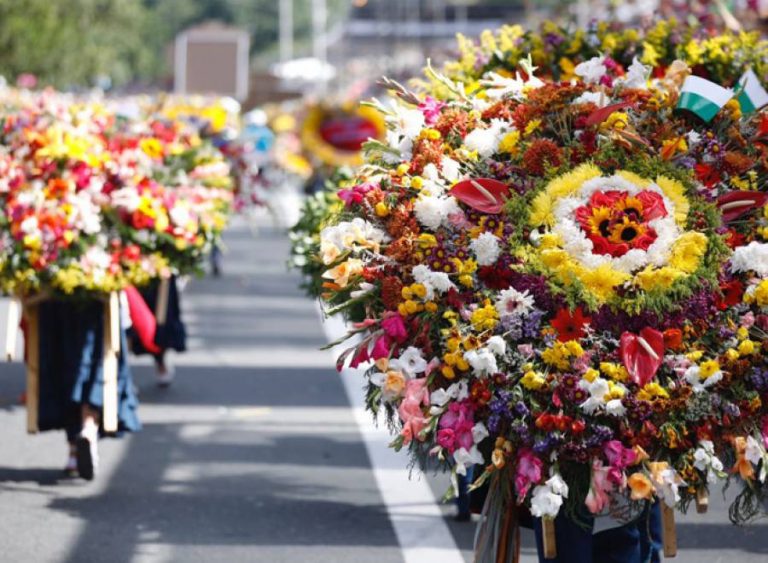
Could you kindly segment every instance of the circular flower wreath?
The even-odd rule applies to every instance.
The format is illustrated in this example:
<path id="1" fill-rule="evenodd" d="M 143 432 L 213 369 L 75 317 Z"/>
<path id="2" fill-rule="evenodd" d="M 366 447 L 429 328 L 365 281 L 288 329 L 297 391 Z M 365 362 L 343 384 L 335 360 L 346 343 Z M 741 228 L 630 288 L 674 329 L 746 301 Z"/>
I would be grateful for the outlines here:
<path id="1" fill-rule="evenodd" d="M 368 408 L 385 414 L 399 432 L 393 446 L 407 449 L 419 462 L 430 456 L 461 475 L 473 464 L 483 465 L 478 481 L 492 480 L 492 502 L 526 504 L 535 516 L 554 517 L 562 509 L 575 516 L 584 509 L 625 519 L 655 497 L 683 509 L 719 480 L 737 480 L 742 489 L 730 512 L 733 520 L 742 522 L 760 512 L 768 466 L 768 368 L 764 343 L 768 319 L 768 209 L 761 187 L 768 170 L 768 115 L 743 115 L 737 100 L 729 100 L 709 124 L 676 109 L 687 67 L 674 62 L 669 73 L 651 81 L 649 68 L 636 61 L 627 69 L 599 57 L 578 65 L 573 82 L 541 81 L 529 63 L 523 63 L 524 77 L 495 77 L 473 94 L 431 70 L 432 78 L 453 91 L 451 103 L 400 91 L 401 104 L 380 108 L 390 128 L 387 144 L 368 143 L 365 166 L 354 186 L 343 189 L 344 210 L 322 233 L 319 259 L 325 266 L 325 298 L 331 312 L 344 310 L 354 321 L 355 344 L 339 359 L 355 367 L 368 361 Z"/>

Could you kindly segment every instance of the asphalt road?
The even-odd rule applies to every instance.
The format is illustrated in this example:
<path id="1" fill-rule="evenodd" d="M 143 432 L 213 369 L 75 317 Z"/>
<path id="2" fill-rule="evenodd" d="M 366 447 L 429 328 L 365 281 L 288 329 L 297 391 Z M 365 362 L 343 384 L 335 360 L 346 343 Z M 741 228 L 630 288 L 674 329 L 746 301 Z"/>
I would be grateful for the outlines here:
<path id="1" fill-rule="evenodd" d="M 176 358 L 177 380 L 168 391 L 156 388 L 152 369 L 146 361 L 134 361 L 134 377 L 141 392 L 143 431 L 135 435 L 101 442 L 102 473 L 91 483 L 60 478 L 66 451 L 63 433 L 24 434 L 25 415 L 17 400 L 23 389 L 23 365 L 13 363 L 0 366 L 0 562 L 317 562 L 382 563 L 419 560 L 409 548 L 399 511 L 407 513 L 410 522 L 447 530 L 466 561 L 471 561 L 473 525 L 450 522 L 451 506 L 440 507 L 446 519 L 424 520 L 428 511 L 393 502 L 380 483 L 385 470 L 371 465 L 377 458 L 366 450 L 366 430 L 361 426 L 329 353 L 318 350 L 326 341 L 315 306 L 297 290 L 298 277 L 285 269 L 288 246 L 285 237 L 266 227 L 254 238 L 242 225 L 228 232 L 223 278 L 193 280 L 182 297 L 192 351 Z M 768 560 L 768 527 L 763 523 L 738 529 L 728 525 L 724 505 L 714 499 L 709 515 L 681 517 L 678 527 L 681 562 L 755 562 Z M 430 475 L 426 480 L 435 497 L 443 496 L 446 478 Z M 530 535 L 524 532 L 524 561 L 534 561 Z M 408 478 L 403 457 L 402 483 Z"/>

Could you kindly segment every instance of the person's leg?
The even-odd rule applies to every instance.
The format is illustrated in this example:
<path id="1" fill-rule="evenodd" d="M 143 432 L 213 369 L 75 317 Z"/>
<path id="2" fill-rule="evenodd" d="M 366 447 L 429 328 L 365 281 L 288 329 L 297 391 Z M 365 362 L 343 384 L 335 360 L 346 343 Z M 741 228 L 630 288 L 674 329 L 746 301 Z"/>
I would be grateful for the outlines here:
<path id="1" fill-rule="evenodd" d="M 175 376 L 175 371 L 172 365 L 169 364 L 166 357 L 166 351 L 164 350 L 159 353 L 154 355 L 154 358 L 156 367 L 157 383 L 159 386 L 164 388 L 170 386 Z"/>
<path id="2" fill-rule="evenodd" d="M 588 528 L 584 528 L 565 516 L 561 513 L 554 521 L 556 538 L 557 554 L 555 558 L 549 559 L 544 558 L 541 518 L 533 518 L 533 522 L 539 563 L 593 563 L 593 539 L 591 528 L 591 518 L 587 516 L 586 521 L 590 524 Z M 596 563 L 598 559 L 594 559 Z"/>
<path id="3" fill-rule="evenodd" d="M 92 480 L 96 473 L 98 466 L 98 444 L 100 417 L 99 411 L 89 405 L 82 405 L 81 409 L 82 427 L 78 436 L 75 441 L 77 462 L 77 469 L 80 476 L 87 480 Z"/>
<path id="4" fill-rule="evenodd" d="M 595 534 L 593 540 L 593 555 L 595 563 L 641 563 L 641 534 L 637 521 L 632 523 Z"/>
<path id="5" fill-rule="evenodd" d="M 457 513 L 454 520 L 462 522 L 471 521 L 470 500 L 469 487 L 473 481 L 473 467 L 469 467 L 465 476 L 457 475 L 457 488 L 458 488 L 456 501 L 457 509 Z"/>
<path id="6" fill-rule="evenodd" d="M 642 563 L 660 563 L 661 559 L 660 553 L 662 548 L 663 541 L 662 537 L 661 508 L 659 502 L 657 501 L 650 504 L 643 513 L 637 524 L 640 535 L 640 539 L 641 559 Z"/>

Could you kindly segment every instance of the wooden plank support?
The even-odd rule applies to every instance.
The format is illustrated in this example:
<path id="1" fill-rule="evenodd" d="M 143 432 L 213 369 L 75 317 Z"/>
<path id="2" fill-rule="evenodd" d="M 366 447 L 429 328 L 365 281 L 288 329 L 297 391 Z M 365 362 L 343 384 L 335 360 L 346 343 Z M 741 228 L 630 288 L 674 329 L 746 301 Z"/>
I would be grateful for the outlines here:
<path id="1" fill-rule="evenodd" d="M 663 554 L 667 558 L 671 558 L 676 557 L 677 551 L 677 540 L 674 510 L 675 509 L 668 506 L 662 501 L 661 503 L 662 511 Z"/>
<path id="2" fill-rule="evenodd" d="M 6 360 L 10 362 L 14 360 L 19 329 L 19 325 L 21 313 L 21 304 L 18 298 L 14 297 L 10 299 L 7 320 L 6 341 L 5 352 Z"/>
<path id="3" fill-rule="evenodd" d="M 167 317 L 169 297 L 170 283 L 170 278 L 164 277 L 160 279 L 155 310 L 155 316 L 157 325 L 163 325 L 166 323 Z"/>
<path id="4" fill-rule="evenodd" d="M 697 513 L 702 514 L 706 513 L 708 511 L 709 499 L 708 491 L 703 486 L 697 490 L 696 499 L 696 505 Z"/>
<path id="5" fill-rule="evenodd" d="M 117 384 L 118 356 L 120 352 L 120 315 L 119 296 L 118 292 L 111 292 L 104 308 L 103 347 L 103 404 L 102 423 L 105 432 L 118 432 L 118 388 Z"/>
<path id="6" fill-rule="evenodd" d="M 553 559 L 557 557 L 557 549 L 554 519 L 545 517 L 542 520 L 542 537 L 544 556 L 545 559 Z"/>
<path id="7" fill-rule="evenodd" d="M 39 318 L 39 305 L 35 303 L 25 305 L 24 312 L 26 323 L 26 354 L 27 358 L 26 387 L 27 432 L 33 434 L 39 432 L 38 421 L 40 390 L 40 367 Z"/>

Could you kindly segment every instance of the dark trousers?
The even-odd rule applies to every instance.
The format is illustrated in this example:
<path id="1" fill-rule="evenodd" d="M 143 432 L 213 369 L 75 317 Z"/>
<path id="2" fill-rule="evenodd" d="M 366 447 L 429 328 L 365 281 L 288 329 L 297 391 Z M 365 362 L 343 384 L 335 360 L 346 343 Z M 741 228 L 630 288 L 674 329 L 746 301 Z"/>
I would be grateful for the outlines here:
<path id="1" fill-rule="evenodd" d="M 556 559 L 544 559 L 543 552 L 541 522 L 538 518 L 534 519 L 534 527 L 540 563 L 660 563 L 661 535 L 661 511 L 658 503 L 654 503 L 645 509 L 640 518 L 624 526 L 593 534 L 590 529 L 583 528 L 561 514 L 555 520 L 556 543 L 558 548 Z M 590 523 L 591 517 L 585 515 L 585 521 Z"/>

